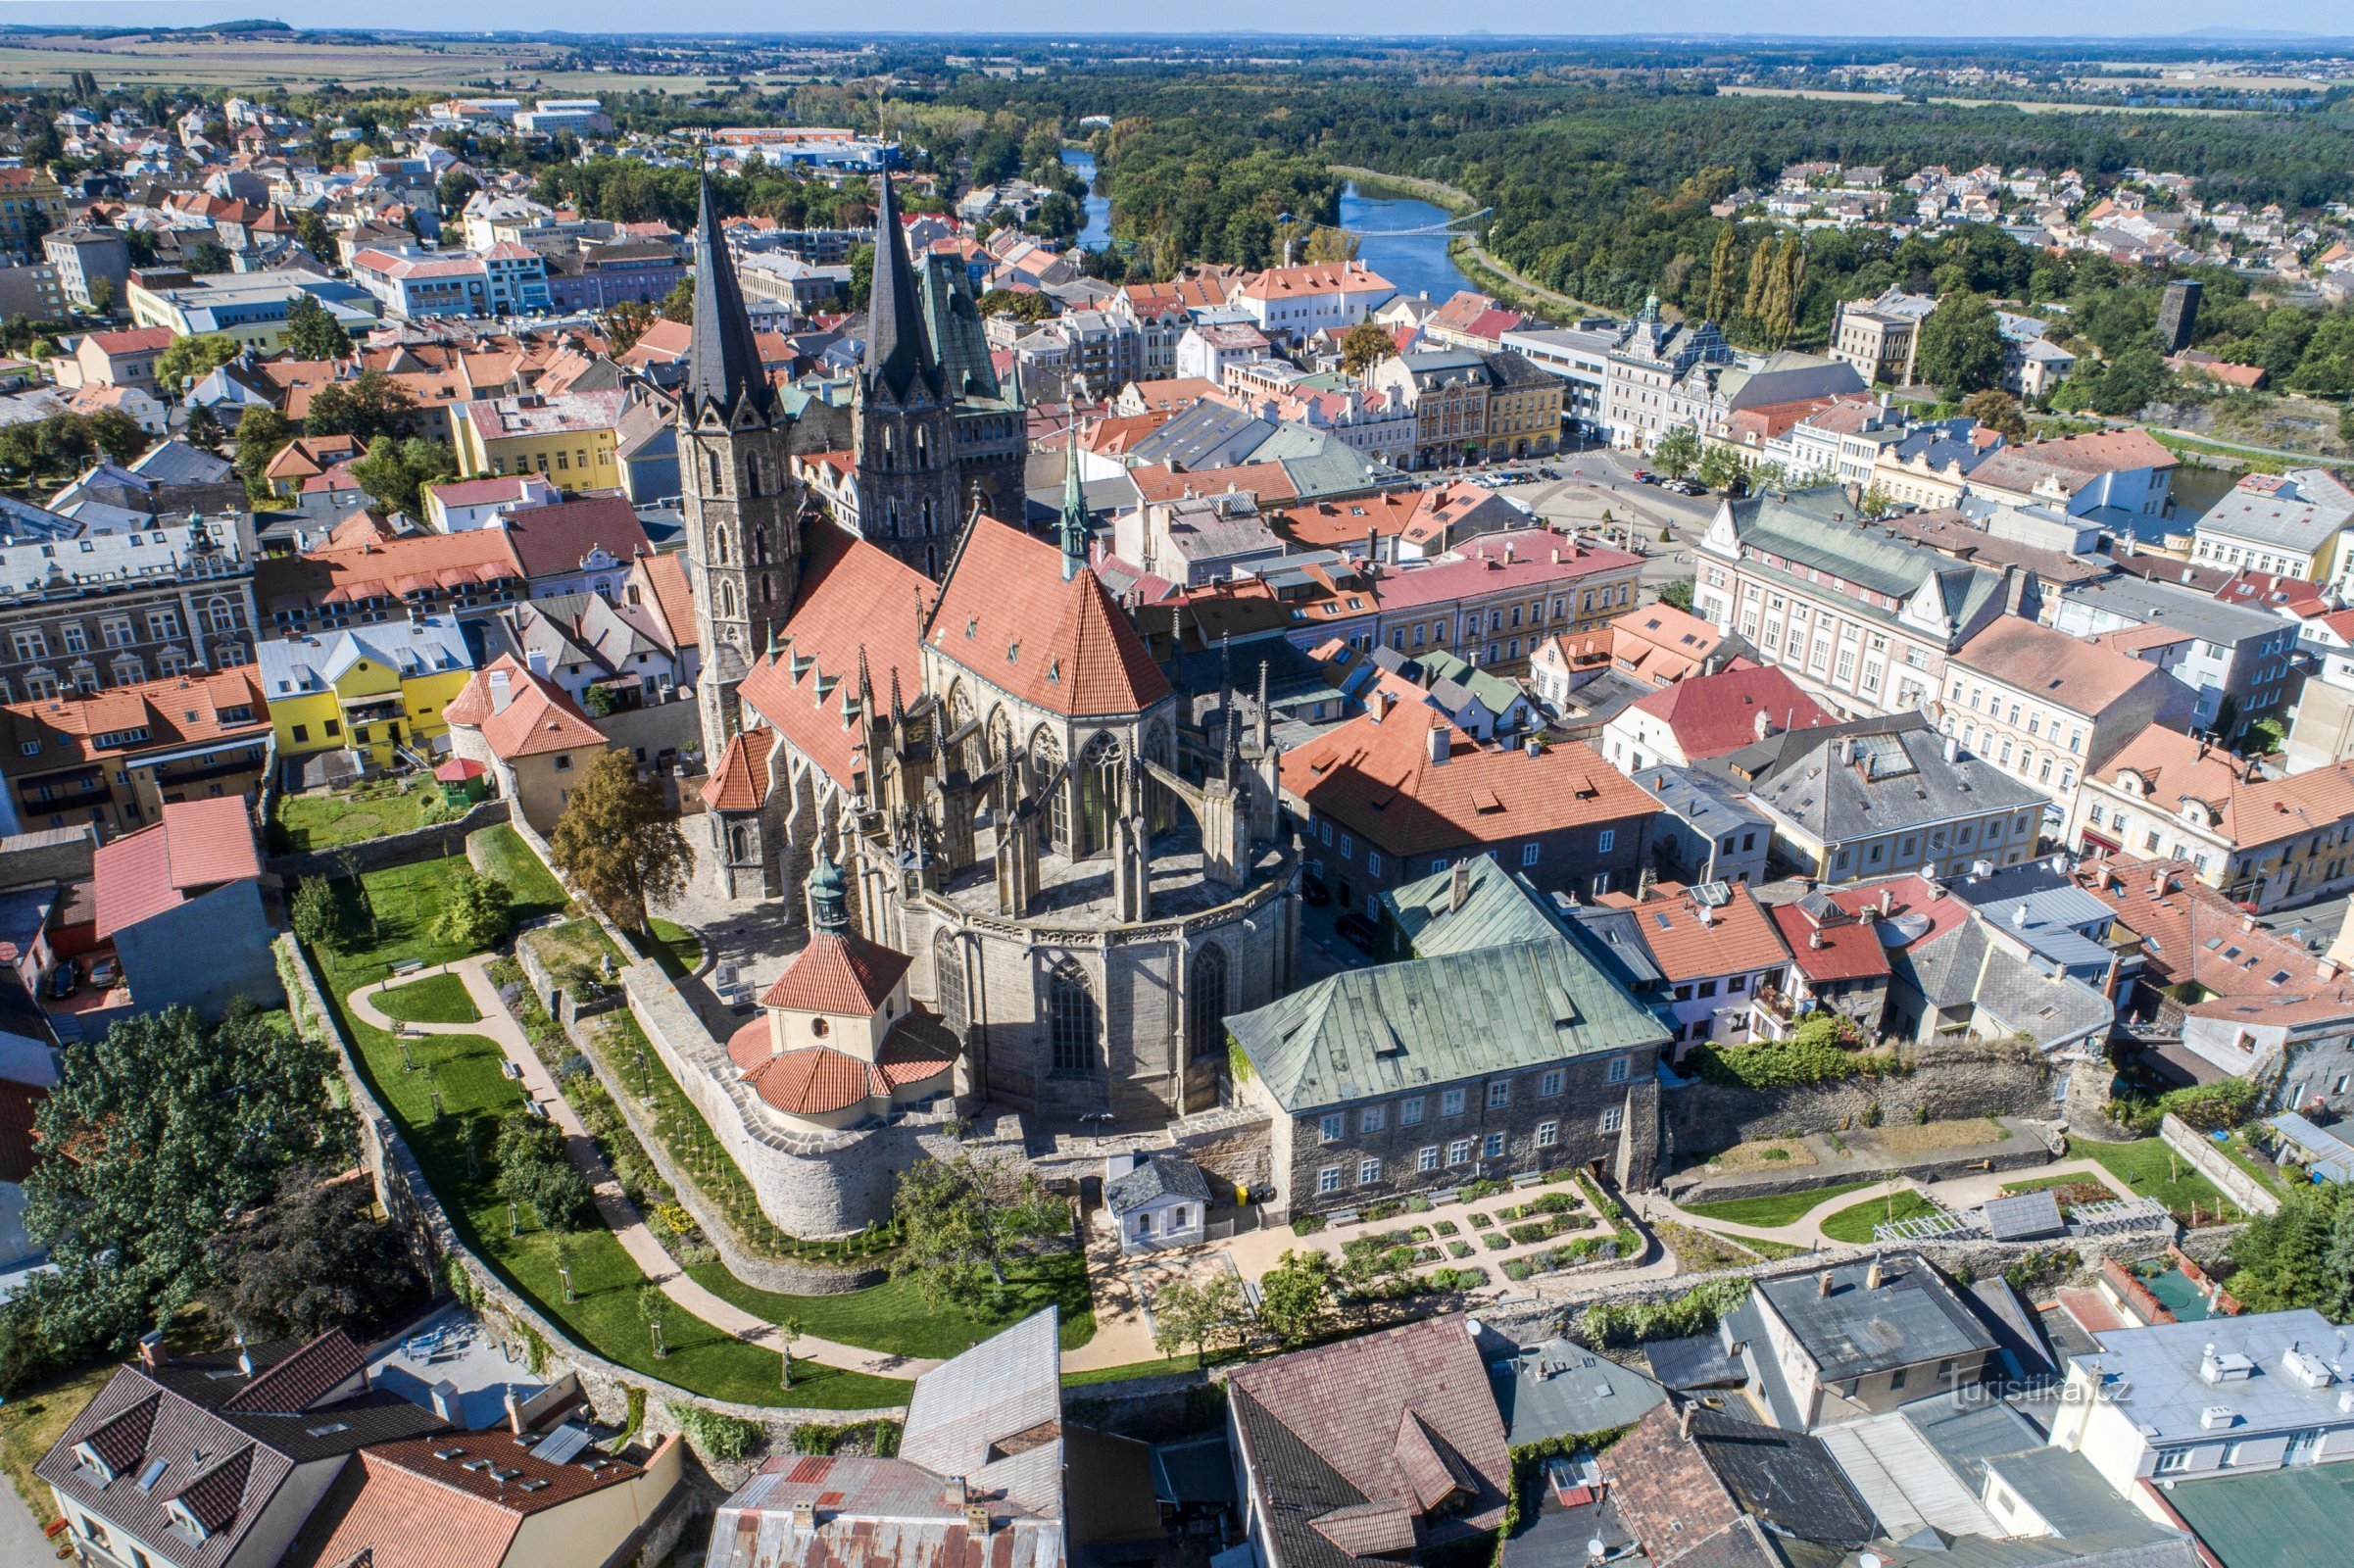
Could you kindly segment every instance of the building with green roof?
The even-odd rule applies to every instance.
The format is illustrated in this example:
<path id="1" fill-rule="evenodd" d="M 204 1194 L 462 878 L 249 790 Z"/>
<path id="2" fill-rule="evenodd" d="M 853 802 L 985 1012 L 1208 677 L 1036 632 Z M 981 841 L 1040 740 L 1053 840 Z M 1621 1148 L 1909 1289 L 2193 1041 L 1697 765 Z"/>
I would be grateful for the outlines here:
<path id="1" fill-rule="evenodd" d="M 1275 1208 L 1292 1213 L 1331 1210 L 1534 1171 L 1581 1164 L 1634 1187 L 1651 1183 L 1657 1158 L 1655 1064 L 1670 1031 L 1588 954 L 1527 884 L 1483 856 L 1385 897 L 1385 941 L 1415 957 L 1337 974 L 1227 1022 L 1238 1052 L 1237 1098 L 1269 1115 Z"/>

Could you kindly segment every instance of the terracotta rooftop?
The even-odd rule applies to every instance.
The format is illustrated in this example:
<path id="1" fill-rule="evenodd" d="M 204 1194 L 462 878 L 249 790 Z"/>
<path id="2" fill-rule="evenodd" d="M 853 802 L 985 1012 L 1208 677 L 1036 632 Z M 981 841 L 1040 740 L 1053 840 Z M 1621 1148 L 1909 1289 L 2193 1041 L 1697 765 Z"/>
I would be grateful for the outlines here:
<path id="1" fill-rule="evenodd" d="M 760 997 L 762 1007 L 867 1016 L 879 1010 L 907 971 L 911 958 L 855 933 L 840 933 L 818 930 Z"/>
<path id="2" fill-rule="evenodd" d="M 2081 714 L 2095 716 L 2148 680 L 2173 681 L 2163 669 L 2112 648 L 2096 645 L 2014 614 L 1998 618 L 1955 652 L 1950 662 L 1960 668 L 1986 675 L 2028 695 Z"/>
<path id="3" fill-rule="evenodd" d="M 2130 740 L 2099 770 L 2099 778 L 2113 784 L 2127 771 L 2142 780 L 2141 793 L 2163 812 L 2179 812 L 2184 801 L 2200 801 L 2221 818 L 2213 830 L 2236 847 L 2245 849 L 2334 825 L 2354 816 L 2354 760 L 2343 760 L 2292 776 L 2248 778 L 2246 760 L 2180 732 L 2152 723 Z"/>
<path id="4" fill-rule="evenodd" d="M 553 681 L 536 675 L 513 655 L 503 655 L 490 665 L 471 674 L 465 688 L 445 706 L 444 715 L 450 724 L 478 730 L 494 755 L 504 760 L 577 750 L 604 750 L 608 739 L 594 721 Z M 495 706 L 500 674 L 505 676 L 509 696 L 504 709 Z"/>
<path id="5" fill-rule="evenodd" d="M 1050 711 L 1071 716 L 1137 713 L 1169 696 L 1171 688 L 1128 620 L 1091 570 L 1065 579 L 1057 547 L 984 515 L 974 520 L 952 563 L 927 629 L 931 647 L 993 686 Z"/>
<path id="6" fill-rule="evenodd" d="M 1637 701 L 1635 708 L 1667 722 L 1687 760 L 1694 761 L 1725 755 L 1759 741 L 1759 718 L 1767 719 L 1776 732 L 1806 730 L 1838 723 L 1838 717 L 1805 694 L 1781 668 L 1737 661 L 1736 665 L 1713 674 L 1690 676 Z"/>
<path id="7" fill-rule="evenodd" d="M 1790 955 L 1777 928 L 1745 885 L 1732 884 L 1730 901 L 1722 906 L 1707 910 L 1679 884 L 1659 883 L 1648 898 L 1640 902 L 1625 894 L 1600 894 L 1595 903 L 1630 911 L 1642 938 L 1666 981 L 1673 984 L 1772 968 L 1789 960 Z"/>
<path id="8" fill-rule="evenodd" d="M 770 747 L 763 732 L 757 730 L 741 731 L 731 737 L 719 762 L 699 793 L 711 809 L 725 812 L 740 812 L 759 809 L 768 791 Z"/>
<path id="9" fill-rule="evenodd" d="M 99 942 L 185 902 L 190 895 L 234 880 L 259 877 L 261 868 L 247 800 L 241 795 L 165 804 L 158 823 L 101 846 L 94 854 L 92 874 L 97 906 L 95 937 Z"/>

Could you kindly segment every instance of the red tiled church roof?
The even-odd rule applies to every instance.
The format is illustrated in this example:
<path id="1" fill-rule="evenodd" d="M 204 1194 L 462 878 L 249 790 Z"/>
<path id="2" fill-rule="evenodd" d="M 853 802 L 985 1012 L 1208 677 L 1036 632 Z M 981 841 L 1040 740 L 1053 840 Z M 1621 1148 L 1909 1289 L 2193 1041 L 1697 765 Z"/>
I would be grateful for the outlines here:
<path id="1" fill-rule="evenodd" d="M 1171 688 L 1128 620 L 1091 570 L 1064 579 L 1059 549 L 984 515 L 975 520 L 953 564 L 928 629 L 932 646 L 993 686 L 1028 703 L 1067 716 L 1137 712 L 1168 697 Z"/>

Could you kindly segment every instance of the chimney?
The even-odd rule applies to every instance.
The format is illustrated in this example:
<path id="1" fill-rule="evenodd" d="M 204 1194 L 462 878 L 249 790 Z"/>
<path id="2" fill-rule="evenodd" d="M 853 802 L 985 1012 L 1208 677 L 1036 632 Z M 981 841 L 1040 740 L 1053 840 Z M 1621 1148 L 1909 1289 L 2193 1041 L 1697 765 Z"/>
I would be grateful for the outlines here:
<path id="1" fill-rule="evenodd" d="M 435 1383 L 430 1391 L 431 1407 L 437 1416 L 454 1427 L 464 1427 L 462 1395 L 453 1381 L 445 1379 Z"/>
<path id="2" fill-rule="evenodd" d="M 1810 931 L 1808 941 L 1809 948 L 1813 950 L 1820 950 L 1828 947 L 1828 940 L 1823 930 L 1818 926 Z"/>
<path id="3" fill-rule="evenodd" d="M 2333 982 L 2338 975 L 2339 965 L 2334 957 L 2325 956 L 2317 963 L 2317 977 L 2324 983 Z"/>
<path id="4" fill-rule="evenodd" d="M 1960 744 L 1957 738 L 1948 734 L 1943 740 L 1941 749 L 1943 760 L 1948 763 L 1957 762 Z"/>
<path id="5" fill-rule="evenodd" d="M 1467 900 L 1470 886 L 1470 867 L 1468 859 L 1458 858 L 1451 867 L 1448 900 L 1448 908 L 1450 912 L 1459 910 Z"/>
<path id="6" fill-rule="evenodd" d="M 490 700 L 494 714 L 504 712 L 511 700 L 511 679 L 509 670 L 495 669 L 489 672 Z"/>
<path id="7" fill-rule="evenodd" d="M 244 1343 L 240 1334 L 237 1341 L 237 1364 L 241 1373 L 250 1379 L 254 1374 L 254 1365 L 249 1348 Z"/>
<path id="8" fill-rule="evenodd" d="M 1893 887 L 1884 887 L 1879 900 L 1879 912 L 1882 918 L 1887 918 L 1892 914 L 1893 906 Z"/>
<path id="9" fill-rule="evenodd" d="M 2012 922 L 2015 928 L 2025 929 L 2029 921 L 2027 906 L 2023 903 L 2014 907 Z"/>
<path id="10" fill-rule="evenodd" d="M 526 660 L 528 669 L 534 677 L 546 678 L 550 672 L 550 662 L 546 650 L 532 650 L 527 653 Z"/>
<path id="11" fill-rule="evenodd" d="M 1833 1294 L 1834 1282 L 1834 1277 L 1831 1271 L 1827 1269 L 1818 1274 L 1818 1298 L 1827 1298 Z"/>
<path id="12" fill-rule="evenodd" d="M 503 1395 L 509 1427 L 514 1436 L 520 1437 L 525 1433 L 521 1398 L 511 1386 Z"/>
<path id="13" fill-rule="evenodd" d="M 1444 765 L 1448 761 L 1451 749 L 1451 735 L 1449 726 L 1443 718 L 1432 724 L 1428 732 L 1428 754 L 1430 762 L 1434 765 Z"/>
<path id="14" fill-rule="evenodd" d="M 792 1502 L 792 1519 L 795 1529 L 813 1530 L 815 1526 L 815 1505 L 813 1500 L 805 1499 Z"/>
<path id="15" fill-rule="evenodd" d="M 1694 1414 L 1697 1407 L 1695 1402 L 1687 1402 L 1682 1408 L 1679 1419 L 1680 1436 L 1685 1442 L 1691 1440 Z"/>
<path id="16" fill-rule="evenodd" d="M 1869 1266 L 1866 1278 L 1866 1290 L 1877 1291 L 1882 1287 L 1884 1280 L 1882 1263 L 1879 1257 L 1875 1256 Z"/>
<path id="17" fill-rule="evenodd" d="M 1379 724 L 1385 718 L 1390 705 L 1388 693 L 1378 690 L 1369 695 L 1367 702 L 1368 716 L 1374 724 Z"/>
<path id="18" fill-rule="evenodd" d="M 2251 914 L 2242 916 L 2241 929 L 2244 934 L 2252 934 L 2257 926 L 2257 919 Z"/>
<path id="19" fill-rule="evenodd" d="M 975 1502 L 967 1505 L 964 1511 L 968 1535 L 986 1538 L 990 1532 L 991 1524 L 989 1509 L 985 1503 Z"/>
<path id="20" fill-rule="evenodd" d="M 1841 765 L 1850 765 L 1856 760 L 1856 744 L 1852 737 L 1841 737 L 1839 743 L 1839 760 Z"/>
<path id="21" fill-rule="evenodd" d="M 960 1508 L 966 1506 L 968 1499 L 967 1488 L 965 1478 L 959 1475 L 947 1477 L 944 1482 L 943 1500 L 952 1507 Z"/>
<path id="22" fill-rule="evenodd" d="M 1761 742 L 1768 739 L 1778 731 L 1768 712 L 1760 711 L 1756 717 L 1753 727 L 1756 740 Z"/>
<path id="23" fill-rule="evenodd" d="M 159 1369 L 166 1360 L 163 1348 L 163 1332 L 158 1328 L 142 1336 L 138 1343 L 137 1352 L 140 1363 L 151 1370 Z"/>
<path id="24" fill-rule="evenodd" d="M 2152 899 L 2163 898 L 2169 892 L 2166 869 L 2161 865 L 2154 870 L 2150 893 Z"/>

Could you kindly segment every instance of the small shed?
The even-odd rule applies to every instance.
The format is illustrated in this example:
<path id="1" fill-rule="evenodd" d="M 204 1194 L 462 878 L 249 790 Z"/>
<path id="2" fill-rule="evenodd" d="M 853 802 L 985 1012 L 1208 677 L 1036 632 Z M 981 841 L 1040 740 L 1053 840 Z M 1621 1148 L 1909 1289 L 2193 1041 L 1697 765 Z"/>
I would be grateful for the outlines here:
<path id="1" fill-rule="evenodd" d="M 468 759 L 453 757 L 436 767 L 433 776 L 441 787 L 446 805 L 464 808 L 483 800 L 488 792 L 487 770 L 481 762 Z"/>
<path id="2" fill-rule="evenodd" d="M 1106 1204 L 1118 1228 L 1123 1251 L 1138 1252 L 1203 1241 L 1210 1194 L 1207 1180 L 1196 1164 L 1172 1153 L 1112 1155 L 1107 1163 L 1104 1192 Z"/>

